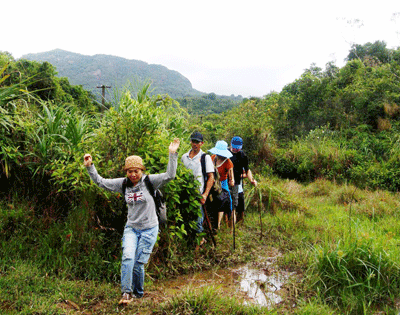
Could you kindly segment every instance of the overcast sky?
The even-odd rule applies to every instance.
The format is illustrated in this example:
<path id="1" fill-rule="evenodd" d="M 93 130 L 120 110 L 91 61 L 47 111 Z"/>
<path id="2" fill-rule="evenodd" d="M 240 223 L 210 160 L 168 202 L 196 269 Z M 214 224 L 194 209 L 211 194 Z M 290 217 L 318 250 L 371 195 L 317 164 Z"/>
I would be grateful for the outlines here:
<path id="1" fill-rule="evenodd" d="M 9 51 L 16 59 L 25 54 L 49 51 L 57 48 L 85 55 L 106 54 L 163 65 L 182 74 L 190 80 L 194 88 L 202 92 L 226 95 L 262 96 L 274 91 L 279 92 L 285 85 L 294 81 L 313 63 L 324 69 L 327 62 L 335 61 L 337 66 L 342 66 L 352 43 L 363 44 L 383 39 L 391 49 L 400 46 L 400 1 L 356 1 L 273 0 L 228 0 L 124 0 L 103 1 L 81 0 L 58 1 L 54 0 L 13 0 L 1 4 L 1 28 L 0 51 Z"/>

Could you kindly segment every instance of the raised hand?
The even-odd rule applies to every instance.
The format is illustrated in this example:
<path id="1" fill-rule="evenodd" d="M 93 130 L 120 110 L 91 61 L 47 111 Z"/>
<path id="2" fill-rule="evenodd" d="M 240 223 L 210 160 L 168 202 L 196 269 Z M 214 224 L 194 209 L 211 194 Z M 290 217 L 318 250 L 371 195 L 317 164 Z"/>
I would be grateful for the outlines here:
<path id="1" fill-rule="evenodd" d="M 90 154 L 85 154 L 84 157 L 84 166 L 89 167 L 91 166 L 92 162 L 92 158 Z"/>
<path id="2" fill-rule="evenodd" d="M 179 138 L 175 138 L 170 144 L 169 148 L 169 152 L 172 153 L 176 153 L 176 152 L 178 149 L 179 148 L 180 142 Z"/>

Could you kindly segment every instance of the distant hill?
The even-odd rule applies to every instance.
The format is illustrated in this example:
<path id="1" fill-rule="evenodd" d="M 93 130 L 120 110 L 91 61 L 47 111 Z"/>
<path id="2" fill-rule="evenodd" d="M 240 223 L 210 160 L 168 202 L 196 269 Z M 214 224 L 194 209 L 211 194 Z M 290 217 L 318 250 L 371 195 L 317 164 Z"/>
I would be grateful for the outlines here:
<path id="1" fill-rule="evenodd" d="M 115 56 L 99 54 L 91 56 L 56 49 L 51 51 L 40 53 L 23 55 L 20 59 L 24 59 L 41 62 L 47 61 L 56 67 L 59 77 L 67 77 L 72 84 L 77 85 L 82 85 L 84 89 L 92 92 L 96 95 L 100 95 L 101 91 L 98 86 L 104 85 L 113 87 L 124 88 L 129 81 L 135 88 L 135 84 L 141 86 L 144 81 L 152 80 L 152 94 L 168 94 L 173 98 L 202 96 L 206 94 L 192 88 L 191 82 L 177 71 L 171 70 L 162 65 L 150 64 L 137 60 L 130 60 Z"/>

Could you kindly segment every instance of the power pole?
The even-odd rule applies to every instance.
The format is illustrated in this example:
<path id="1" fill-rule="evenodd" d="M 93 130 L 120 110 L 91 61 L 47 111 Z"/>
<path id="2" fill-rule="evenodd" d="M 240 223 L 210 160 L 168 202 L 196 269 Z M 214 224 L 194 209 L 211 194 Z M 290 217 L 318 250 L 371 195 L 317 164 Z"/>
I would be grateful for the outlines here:
<path id="1" fill-rule="evenodd" d="M 101 88 L 102 90 L 102 105 L 105 106 L 105 89 L 107 88 L 111 88 L 111 86 L 110 86 L 100 85 L 102 86 L 97 86 L 97 88 Z"/>

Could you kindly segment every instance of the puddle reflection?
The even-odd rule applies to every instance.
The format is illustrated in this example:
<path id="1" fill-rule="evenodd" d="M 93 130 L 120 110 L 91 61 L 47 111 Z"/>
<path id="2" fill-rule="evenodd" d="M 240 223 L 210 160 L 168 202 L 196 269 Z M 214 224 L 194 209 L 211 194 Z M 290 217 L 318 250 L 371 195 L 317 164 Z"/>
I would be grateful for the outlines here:
<path id="1" fill-rule="evenodd" d="M 280 270 L 279 274 L 275 274 L 266 268 L 259 269 L 243 266 L 235 271 L 239 276 L 240 286 L 240 290 L 246 293 L 248 298 L 253 302 L 261 306 L 271 307 L 281 302 L 283 298 L 281 291 L 282 287 L 287 281 L 290 275 L 289 273 L 282 273 Z"/>

